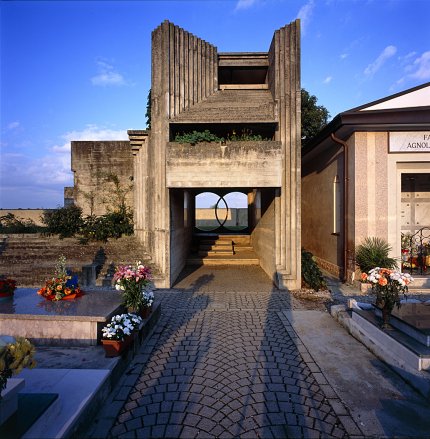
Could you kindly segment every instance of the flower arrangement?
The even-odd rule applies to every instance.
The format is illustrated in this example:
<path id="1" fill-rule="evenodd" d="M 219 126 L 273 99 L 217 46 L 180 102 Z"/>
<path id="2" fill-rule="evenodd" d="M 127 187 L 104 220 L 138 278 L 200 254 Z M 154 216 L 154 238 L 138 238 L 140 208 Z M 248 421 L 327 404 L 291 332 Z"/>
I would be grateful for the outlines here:
<path id="1" fill-rule="evenodd" d="M 34 347 L 27 338 L 19 337 L 15 338 L 10 336 L 0 336 L 0 400 L 1 398 L 1 391 L 6 387 L 7 379 L 19 373 L 24 367 L 29 368 L 33 368 L 36 364 L 33 358 L 35 351 Z"/>
<path id="2" fill-rule="evenodd" d="M 406 295 L 408 291 L 408 285 L 415 280 L 409 274 L 400 272 L 392 269 L 376 267 L 370 270 L 368 274 L 362 272 L 361 281 L 371 284 L 373 293 L 376 294 L 376 304 L 391 311 L 395 305 L 400 308 L 400 294 Z"/>
<path id="3" fill-rule="evenodd" d="M 145 295 L 145 290 L 151 283 L 151 269 L 145 266 L 138 260 L 135 265 L 118 266 L 113 278 L 116 289 L 122 292 L 123 301 L 123 305 L 133 311 L 137 311 L 149 305 L 146 304 L 151 300 L 151 297 Z"/>
<path id="4" fill-rule="evenodd" d="M 113 316 L 110 323 L 107 324 L 102 330 L 102 338 L 106 340 L 124 340 L 125 337 L 130 335 L 137 328 L 138 328 L 142 321 L 141 317 L 131 313 L 127 313 Z"/>
<path id="5" fill-rule="evenodd" d="M 14 291 L 15 291 L 17 282 L 14 279 L 10 278 L 5 277 L 7 276 L 1 275 L 0 278 L 0 297 L 7 297 L 13 295 Z"/>
<path id="6" fill-rule="evenodd" d="M 66 266 L 66 258 L 61 255 L 55 269 L 55 276 L 45 282 L 45 286 L 39 289 L 37 293 L 45 298 L 45 299 L 53 301 L 66 300 L 71 300 L 84 295 L 83 291 L 78 287 L 77 276 L 70 276 L 67 271 Z"/>

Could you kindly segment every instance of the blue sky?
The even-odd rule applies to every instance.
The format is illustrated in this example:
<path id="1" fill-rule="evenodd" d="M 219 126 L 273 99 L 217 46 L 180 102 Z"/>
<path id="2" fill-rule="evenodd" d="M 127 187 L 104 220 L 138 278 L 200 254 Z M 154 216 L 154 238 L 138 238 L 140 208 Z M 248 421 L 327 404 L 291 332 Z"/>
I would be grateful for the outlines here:
<path id="1" fill-rule="evenodd" d="M 126 129 L 145 129 L 146 98 L 150 85 L 150 48 L 151 30 L 167 19 L 216 46 L 219 51 L 267 51 L 274 31 L 297 18 L 302 19 L 302 86 L 318 97 L 318 103 L 327 107 L 332 117 L 343 111 L 412 87 L 430 81 L 430 0 L 226 0 L 216 1 L 0 1 L 1 48 L 0 142 L 0 208 L 43 208 L 56 207 L 63 204 L 63 187 L 74 184 L 70 166 L 70 140 L 127 139 Z"/>

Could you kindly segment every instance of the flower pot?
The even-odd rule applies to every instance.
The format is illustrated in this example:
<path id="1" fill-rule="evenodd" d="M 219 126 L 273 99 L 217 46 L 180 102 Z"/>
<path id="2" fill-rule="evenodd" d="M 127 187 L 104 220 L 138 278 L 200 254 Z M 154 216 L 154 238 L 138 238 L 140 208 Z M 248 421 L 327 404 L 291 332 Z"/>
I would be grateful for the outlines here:
<path id="1" fill-rule="evenodd" d="M 114 340 L 102 339 L 101 342 L 105 351 L 106 357 L 110 358 L 119 356 L 127 350 L 133 340 L 131 336 L 127 336 L 122 340 Z"/>
<path id="2" fill-rule="evenodd" d="M 152 311 L 152 306 L 148 307 L 145 307 L 141 308 L 139 314 L 143 319 L 147 319 L 150 315 Z"/>

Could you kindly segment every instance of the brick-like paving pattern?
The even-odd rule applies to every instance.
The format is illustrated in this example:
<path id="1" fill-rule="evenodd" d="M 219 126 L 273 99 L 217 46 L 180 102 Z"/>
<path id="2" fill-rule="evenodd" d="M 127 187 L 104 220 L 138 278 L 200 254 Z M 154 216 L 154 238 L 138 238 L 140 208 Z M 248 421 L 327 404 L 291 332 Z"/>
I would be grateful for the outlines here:
<path id="1" fill-rule="evenodd" d="M 309 355 L 286 322 L 282 320 L 282 310 L 292 306 L 289 294 L 274 291 L 263 293 L 222 293 L 162 292 L 157 295 L 162 301 L 163 313 L 158 326 L 148 343 L 136 357 L 130 370 L 110 402 L 112 413 L 122 407 L 109 435 L 113 437 L 184 437 L 245 437 L 344 437 L 358 432 L 353 422 Z M 99 433 L 104 428 L 100 422 Z"/>

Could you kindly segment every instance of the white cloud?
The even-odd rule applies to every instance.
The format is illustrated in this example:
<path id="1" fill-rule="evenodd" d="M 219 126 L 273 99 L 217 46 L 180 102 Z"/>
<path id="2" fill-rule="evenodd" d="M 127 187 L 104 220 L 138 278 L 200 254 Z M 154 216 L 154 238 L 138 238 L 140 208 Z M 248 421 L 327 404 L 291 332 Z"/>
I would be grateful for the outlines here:
<path id="1" fill-rule="evenodd" d="M 332 76 L 328 76 L 324 79 L 323 84 L 328 84 L 332 81 L 333 77 Z"/>
<path id="2" fill-rule="evenodd" d="M 413 80 L 427 81 L 430 80 L 430 51 L 426 51 L 416 58 L 417 52 L 411 52 L 404 56 L 398 58 L 403 67 L 405 75 L 396 81 L 390 88 L 390 90 L 395 90 L 400 86 L 404 86 L 408 81 Z"/>
<path id="3" fill-rule="evenodd" d="M 340 55 L 340 59 L 342 59 L 342 60 L 347 58 L 349 55 L 348 53 L 343 53 Z"/>
<path id="4" fill-rule="evenodd" d="M 310 0 L 308 3 L 301 7 L 299 11 L 297 16 L 301 21 L 301 31 L 303 35 L 305 35 L 310 21 L 313 10 L 315 5 L 314 0 Z"/>
<path id="5" fill-rule="evenodd" d="M 425 52 L 418 58 L 413 62 L 413 68 L 416 70 L 410 74 L 410 77 L 421 80 L 425 81 L 430 79 L 430 51 Z"/>
<path id="6" fill-rule="evenodd" d="M 20 128 L 20 123 L 19 121 L 15 121 L 10 123 L 7 125 L 7 130 L 13 130 L 18 128 L 19 126 Z"/>
<path id="7" fill-rule="evenodd" d="M 386 47 L 376 59 L 375 61 L 368 65 L 364 71 L 364 75 L 371 77 L 380 69 L 387 60 L 393 56 L 394 56 L 397 51 L 397 47 L 391 45 Z"/>
<path id="8" fill-rule="evenodd" d="M 62 195 L 64 186 L 73 186 L 73 178 L 71 167 L 70 144 L 71 140 L 128 140 L 127 130 L 115 130 L 94 125 L 88 125 L 82 130 L 76 130 L 65 133 L 60 136 L 61 142 L 48 148 L 49 153 L 41 157 L 33 158 L 16 153 L 6 154 L 2 156 L 0 176 L 2 180 L 1 185 L 8 193 L 25 193 L 24 188 L 28 188 L 27 197 L 20 200 L 20 207 L 43 207 L 34 204 L 32 196 L 33 191 L 39 194 L 38 200 L 45 207 L 49 206 L 54 207 L 62 202 Z M 1 207 L 8 207 L 17 201 L 12 198 L 10 202 L 7 198 L 5 202 L 9 204 Z"/>
<path id="9" fill-rule="evenodd" d="M 258 3 L 258 0 L 238 0 L 238 1 L 235 8 L 236 12 L 238 10 L 243 10 L 251 8 L 253 6 Z"/>
<path id="10" fill-rule="evenodd" d="M 123 75 L 116 71 L 113 65 L 101 59 L 96 61 L 98 70 L 98 74 L 92 77 L 91 80 L 92 84 L 96 86 L 121 86 L 128 85 L 128 83 L 123 76 Z"/>

